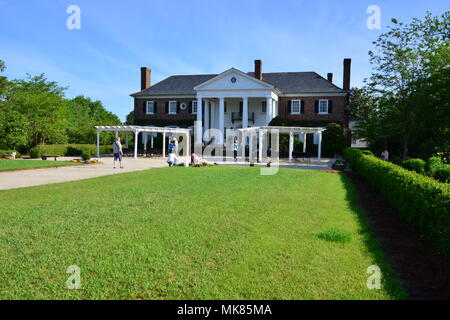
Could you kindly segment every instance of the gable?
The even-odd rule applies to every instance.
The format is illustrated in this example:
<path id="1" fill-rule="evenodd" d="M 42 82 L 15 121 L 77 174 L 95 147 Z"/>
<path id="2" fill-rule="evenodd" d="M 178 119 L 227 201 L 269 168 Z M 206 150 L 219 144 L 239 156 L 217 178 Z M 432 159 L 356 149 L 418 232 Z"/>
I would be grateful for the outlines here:
<path id="1" fill-rule="evenodd" d="M 194 90 L 198 91 L 223 90 L 243 90 L 274 89 L 273 85 L 257 79 L 251 76 L 236 69 L 232 68 L 203 83 L 195 87 Z"/>

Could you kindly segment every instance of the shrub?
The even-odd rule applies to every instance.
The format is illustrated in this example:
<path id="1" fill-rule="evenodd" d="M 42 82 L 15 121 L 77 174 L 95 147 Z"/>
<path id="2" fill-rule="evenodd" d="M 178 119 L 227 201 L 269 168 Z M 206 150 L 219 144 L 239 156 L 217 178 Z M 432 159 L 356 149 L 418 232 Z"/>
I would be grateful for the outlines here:
<path id="1" fill-rule="evenodd" d="M 401 165 L 404 168 L 411 171 L 414 171 L 420 174 L 424 174 L 425 172 L 425 161 L 421 159 L 410 159 L 402 162 Z"/>
<path id="2" fill-rule="evenodd" d="M 427 162 L 425 168 L 426 172 L 431 176 L 433 177 L 435 176 L 435 172 L 443 165 L 442 159 L 439 157 L 430 157 Z"/>
<path id="3" fill-rule="evenodd" d="M 22 157 L 21 156 L 21 155 L 18 151 L 12 150 L 0 150 L 0 156 L 1 158 L 2 154 L 13 154 L 11 153 L 16 152 L 16 158 Z"/>
<path id="4" fill-rule="evenodd" d="M 82 152 L 81 156 L 83 160 L 90 160 L 92 156 L 92 152 L 87 148 L 84 148 L 82 151 Z"/>
<path id="5" fill-rule="evenodd" d="M 342 126 L 336 123 L 331 123 L 326 126 L 326 129 L 323 133 L 323 141 L 322 145 L 323 149 L 323 154 L 325 155 L 334 157 L 335 153 L 341 154 L 345 146 L 345 140 Z"/>
<path id="6" fill-rule="evenodd" d="M 443 165 L 436 170 L 434 176 L 435 179 L 443 183 L 450 183 L 450 166 L 448 163 L 447 165 Z"/>
<path id="7" fill-rule="evenodd" d="M 30 149 L 30 156 L 33 158 L 39 158 L 43 155 L 48 155 L 71 156 L 81 156 L 85 150 L 90 152 L 91 155 L 96 154 L 97 150 L 96 145 L 92 144 L 68 144 L 66 145 L 38 145 Z M 108 154 L 112 152 L 112 146 L 100 146 L 100 154 Z"/>
<path id="8" fill-rule="evenodd" d="M 450 258 L 450 222 L 449 218 L 450 198 L 450 185 L 438 182 L 429 177 L 424 176 L 412 171 L 409 171 L 389 162 L 377 158 L 373 156 L 362 154 L 361 150 L 356 150 L 351 148 L 347 148 L 344 153 L 352 168 L 376 190 L 377 190 L 395 211 L 433 243 L 438 251 Z"/>
<path id="9" fill-rule="evenodd" d="M 364 149 L 362 149 L 362 154 L 374 156 L 374 153 L 373 155 L 372 151 Z"/>

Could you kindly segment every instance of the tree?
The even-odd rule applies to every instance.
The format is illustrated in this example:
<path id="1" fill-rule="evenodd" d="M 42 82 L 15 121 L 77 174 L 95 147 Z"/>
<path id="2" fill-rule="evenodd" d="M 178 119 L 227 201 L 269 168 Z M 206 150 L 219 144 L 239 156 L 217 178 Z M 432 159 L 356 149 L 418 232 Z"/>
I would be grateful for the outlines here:
<path id="1" fill-rule="evenodd" d="M 126 119 L 125 124 L 129 125 L 133 125 L 134 123 L 134 110 L 130 112 L 126 117 Z"/>
<path id="2" fill-rule="evenodd" d="M 7 149 L 18 150 L 22 147 L 26 146 L 28 141 L 27 132 L 27 126 L 28 124 L 25 116 L 18 112 L 14 110 L 10 112 L 6 113 L 0 113 L 0 135 L 2 138 L 0 141 L 0 149 Z"/>
<path id="3" fill-rule="evenodd" d="M 450 12 L 446 12 L 440 16 L 433 16 L 429 12 L 423 20 L 413 19 L 411 23 L 405 24 L 392 18 L 393 26 L 389 26 L 389 31 L 380 35 L 374 43 L 375 50 L 369 52 L 370 62 L 373 67 L 372 74 L 368 82 L 368 91 L 375 102 L 369 109 L 369 117 L 360 124 L 362 131 L 369 135 L 368 140 L 380 142 L 380 139 L 389 140 L 395 143 L 399 140 L 403 158 L 407 158 L 412 148 L 413 153 L 417 153 L 418 132 L 424 128 L 424 118 L 425 112 L 434 119 L 426 121 L 428 126 L 434 127 L 434 123 L 442 123 L 443 119 L 436 116 L 447 106 L 442 98 L 438 99 L 441 104 L 433 107 L 441 110 L 434 114 L 430 109 L 430 103 L 423 104 L 420 97 L 424 97 L 425 92 L 434 94 L 438 87 L 429 87 L 425 90 L 425 84 L 436 78 L 437 74 L 444 75 L 449 65 L 450 29 Z"/>

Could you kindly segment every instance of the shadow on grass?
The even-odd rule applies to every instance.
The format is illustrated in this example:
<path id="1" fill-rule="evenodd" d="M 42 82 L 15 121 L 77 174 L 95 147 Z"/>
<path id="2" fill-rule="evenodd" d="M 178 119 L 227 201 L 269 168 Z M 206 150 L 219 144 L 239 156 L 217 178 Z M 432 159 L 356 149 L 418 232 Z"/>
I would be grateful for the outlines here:
<path id="1" fill-rule="evenodd" d="M 369 223 L 369 218 L 366 212 L 359 203 L 358 194 L 356 187 L 350 180 L 346 174 L 339 174 L 342 182 L 347 192 L 346 195 L 346 199 L 351 209 L 355 214 L 357 216 L 360 227 L 359 233 L 363 236 L 364 243 L 373 258 L 375 264 L 381 269 L 382 277 L 382 288 L 394 299 L 407 299 L 408 295 L 404 289 L 399 278 L 399 275 L 391 268 L 389 259 L 382 250 L 380 245 L 376 239 L 375 233 L 372 229 Z M 370 273 L 367 273 L 367 277 L 369 277 Z M 365 272 L 366 270 L 361 271 Z"/>

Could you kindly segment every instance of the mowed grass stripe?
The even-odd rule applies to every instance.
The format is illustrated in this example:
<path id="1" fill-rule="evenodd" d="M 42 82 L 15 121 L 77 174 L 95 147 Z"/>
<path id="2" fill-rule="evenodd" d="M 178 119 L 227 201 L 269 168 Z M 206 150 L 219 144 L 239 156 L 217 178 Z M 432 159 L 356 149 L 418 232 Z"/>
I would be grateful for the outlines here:
<path id="1" fill-rule="evenodd" d="M 404 293 L 387 266 L 362 217 L 364 213 L 355 205 L 355 191 L 343 175 L 309 171 L 285 169 L 272 176 L 260 176 L 258 168 L 237 168 L 210 167 L 206 168 L 167 168 L 101 177 L 82 181 L 5 191 L 0 192 L 0 246 L 3 253 L 0 259 L 0 298 L 151 299 L 338 299 L 345 298 L 368 299 L 404 298 Z M 378 263 L 385 273 L 382 290 L 368 290 L 365 284 L 367 278 L 366 267 Z M 68 290 L 64 284 L 68 276 L 64 270 L 74 263 L 81 268 L 82 290 Z M 330 229 L 338 229 L 350 234 L 353 240 L 348 243 L 334 243 L 319 239 L 316 234 Z"/>

